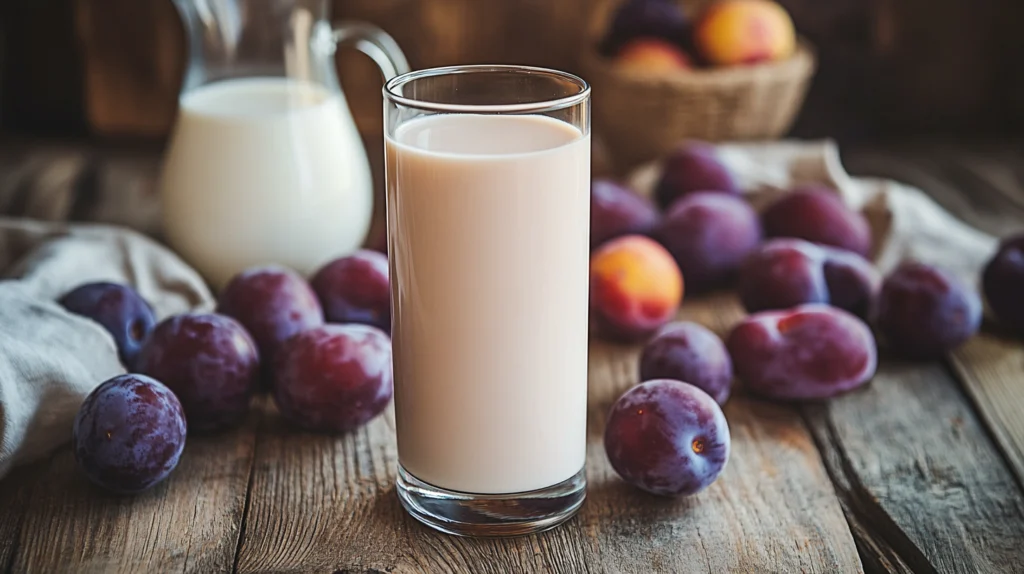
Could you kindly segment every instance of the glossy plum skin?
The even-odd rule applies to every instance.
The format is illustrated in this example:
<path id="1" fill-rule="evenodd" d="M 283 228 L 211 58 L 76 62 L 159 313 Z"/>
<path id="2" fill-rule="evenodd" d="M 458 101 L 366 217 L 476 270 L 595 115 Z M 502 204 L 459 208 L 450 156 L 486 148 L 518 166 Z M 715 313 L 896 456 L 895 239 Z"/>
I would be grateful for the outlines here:
<path id="1" fill-rule="evenodd" d="M 885 278 L 880 292 L 875 322 L 887 345 L 906 357 L 923 359 L 939 357 L 945 352 L 958 347 L 977 332 L 981 324 L 982 306 L 979 294 L 950 274 L 938 268 L 917 262 L 905 262 Z"/>
<path id="2" fill-rule="evenodd" d="M 984 295 L 997 319 L 1003 325 L 1020 334 L 1024 334 L 1024 233 L 1002 241 L 997 252 L 984 268 L 982 279 Z"/>
<path id="3" fill-rule="evenodd" d="M 765 233 L 767 237 L 789 237 L 802 239 L 814 243 L 841 248 L 867 257 L 871 250 L 871 230 L 864 216 L 848 207 L 839 195 L 828 188 L 820 186 L 806 186 L 792 190 L 767 207 L 762 216 Z"/>
<path id="4" fill-rule="evenodd" d="M 764 311 L 749 316 L 733 329 L 726 340 L 736 373 L 750 391 L 766 397 L 784 400 L 809 400 L 829 398 L 858 387 L 872 378 L 877 368 L 877 349 L 873 335 L 865 323 L 848 312 L 824 304 L 810 304 L 779 311 Z"/>
<path id="5" fill-rule="evenodd" d="M 682 45 L 688 36 L 688 25 L 682 10 L 672 0 L 626 0 L 617 8 L 610 21 L 608 29 L 600 47 L 601 53 L 607 56 L 615 56 L 622 46 L 631 40 L 640 37 L 648 37 L 659 38 Z"/>
<path id="6" fill-rule="evenodd" d="M 364 425 L 383 411 L 393 395 L 393 383 L 391 342 L 387 335 L 375 327 L 357 324 L 339 325 L 329 324 L 302 332 L 286 342 L 275 359 L 274 399 L 283 416 L 294 424 L 309 430 L 328 432 L 348 432 Z"/>
<path id="7" fill-rule="evenodd" d="M 657 204 L 664 210 L 680 198 L 695 192 L 722 192 L 734 195 L 740 194 L 739 186 L 732 174 L 719 159 L 715 147 L 703 142 L 691 141 L 681 145 L 665 158 L 662 168 L 662 173 L 655 187 L 654 194 Z"/>
<path id="8" fill-rule="evenodd" d="M 783 238 L 768 241 L 746 259 L 740 269 L 738 289 L 742 303 L 748 312 L 772 309 L 784 309 L 807 303 L 827 303 L 848 311 L 862 318 L 867 318 L 881 284 L 881 277 L 870 262 L 853 252 L 813 244 L 804 240 Z"/>
<path id="9" fill-rule="evenodd" d="M 353 254 L 330 262 L 317 271 L 310 283 L 320 302 L 327 322 L 336 323 L 356 323 L 372 325 L 390 334 L 391 320 L 389 265 L 387 257 L 375 251 L 359 250 Z"/>
<path id="10" fill-rule="evenodd" d="M 187 417 L 190 430 L 206 432 L 219 430 L 239 424 L 248 411 L 252 395 L 258 387 L 260 371 L 260 359 L 255 343 L 239 322 L 225 315 L 196 313 L 173 316 L 159 323 L 144 346 L 139 357 L 139 371 L 163 382 L 179 397 Z"/>
<path id="11" fill-rule="evenodd" d="M 121 361 L 129 371 L 135 368 L 135 361 L 143 343 L 156 322 L 155 316 L 149 304 L 130 287 L 126 285 L 106 282 L 83 284 L 64 295 L 58 302 L 69 312 L 87 317 L 99 323 L 111 334 L 116 344 Z"/>
<path id="12" fill-rule="evenodd" d="M 144 490 L 165 479 L 175 468 L 185 445 L 187 430 L 185 416 L 180 403 L 171 390 L 154 379 L 139 374 L 125 374 L 113 378 L 101 384 L 86 397 L 74 421 L 72 440 L 74 456 L 78 465 L 90 480 L 99 486 L 118 493 L 132 493 Z"/>
<path id="13" fill-rule="evenodd" d="M 708 393 L 719 405 L 724 404 L 730 394 L 733 375 L 731 360 L 722 340 L 710 330 L 700 324 L 689 322 L 673 322 L 662 327 L 644 347 L 640 360 L 640 380 L 673 379 L 689 383 Z"/>
<path id="14" fill-rule="evenodd" d="M 622 395 L 612 407 L 607 420 L 604 439 L 606 453 L 613 468 L 627 482 L 645 491 L 662 496 L 692 495 L 712 484 L 726 466 L 730 451 L 730 437 L 729 428 L 721 408 L 711 397 L 693 385 L 675 380 L 655 379 L 635 386 Z"/>
<path id="15" fill-rule="evenodd" d="M 733 278 L 744 259 L 757 248 L 762 238 L 761 227 L 756 213 L 747 203 L 738 197 L 714 192 L 696 192 L 674 202 L 653 236 L 666 247 L 678 264 L 691 291 L 700 292 L 724 285 Z"/>
<path id="16" fill-rule="evenodd" d="M 659 215 L 653 204 L 646 198 L 639 195 L 622 185 L 613 181 L 604 179 L 595 179 L 591 186 L 591 205 L 590 244 L 591 250 L 614 238 L 630 234 L 649 235 L 658 223 Z"/>
<path id="17" fill-rule="evenodd" d="M 232 279 L 220 295 L 217 309 L 218 313 L 229 316 L 239 321 L 256 341 L 261 356 L 268 362 L 280 344 L 289 337 L 303 330 L 321 325 L 324 321 L 323 311 L 316 295 L 307 282 L 295 272 L 280 266 L 272 265 L 247 269 Z"/>

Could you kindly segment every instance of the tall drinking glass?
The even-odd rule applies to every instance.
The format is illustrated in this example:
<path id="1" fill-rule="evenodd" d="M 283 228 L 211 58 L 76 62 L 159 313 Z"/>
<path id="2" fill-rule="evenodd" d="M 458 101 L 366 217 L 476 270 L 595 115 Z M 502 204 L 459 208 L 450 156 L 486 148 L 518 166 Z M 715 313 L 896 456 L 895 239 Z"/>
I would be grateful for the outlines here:
<path id="1" fill-rule="evenodd" d="M 575 514 L 585 497 L 590 149 L 590 88 L 582 79 L 564 72 L 519 66 L 461 66 L 417 71 L 394 78 L 385 85 L 387 208 L 392 293 L 396 415 L 399 457 L 398 494 L 405 509 L 429 526 L 454 534 L 492 536 L 524 534 L 553 527 Z"/>

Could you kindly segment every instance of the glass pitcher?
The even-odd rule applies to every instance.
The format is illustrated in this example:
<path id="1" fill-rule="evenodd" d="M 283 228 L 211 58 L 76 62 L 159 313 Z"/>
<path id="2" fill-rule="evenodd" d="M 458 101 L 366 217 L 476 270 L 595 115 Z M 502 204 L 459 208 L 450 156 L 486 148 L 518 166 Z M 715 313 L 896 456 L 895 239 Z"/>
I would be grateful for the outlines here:
<path id="1" fill-rule="evenodd" d="M 250 266 L 279 263 L 307 276 L 327 261 L 357 249 L 366 237 L 372 215 L 373 189 L 367 156 L 335 73 L 334 54 L 338 44 L 352 45 L 375 60 L 386 80 L 408 71 L 408 63 L 394 40 L 380 29 L 359 21 L 330 25 L 326 0 L 173 0 L 185 24 L 189 58 L 179 100 L 179 109 L 163 164 L 160 182 L 165 237 L 169 244 L 218 290 L 235 274 Z"/>

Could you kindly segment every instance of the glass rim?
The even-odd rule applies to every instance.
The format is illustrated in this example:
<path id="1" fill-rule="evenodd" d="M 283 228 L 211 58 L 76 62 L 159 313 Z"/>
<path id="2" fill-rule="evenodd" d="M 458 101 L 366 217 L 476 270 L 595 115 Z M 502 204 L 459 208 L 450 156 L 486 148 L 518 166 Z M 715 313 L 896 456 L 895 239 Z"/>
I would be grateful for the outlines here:
<path id="1" fill-rule="evenodd" d="M 518 65 L 503 65 L 473 64 L 428 68 L 405 73 L 388 80 L 382 89 L 385 98 L 399 105 L 423 111 L 450 113 L 516 113 L 529 112 L 540 113 L 554 111 L 575 106 L 584 102 L 590 97 L 591 87 L 587 82 L 577 75 L 549 68 Z M 518 73 L 549 76 L 568 81 L 580 88 L 577 93 L 562 97 L 542 100 L 536 102 L 513 104 L 454 104 L 421 100 L 400 95 L 396 90 L 410 82 L 425 78 L 474 73 L 495 73 L 493 72 Z"/>

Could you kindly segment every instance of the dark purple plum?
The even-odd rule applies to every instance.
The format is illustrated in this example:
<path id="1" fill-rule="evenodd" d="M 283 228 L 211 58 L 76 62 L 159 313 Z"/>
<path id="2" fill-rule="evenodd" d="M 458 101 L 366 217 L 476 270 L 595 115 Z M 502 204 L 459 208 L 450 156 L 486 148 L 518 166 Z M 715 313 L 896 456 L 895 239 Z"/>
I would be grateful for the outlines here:
<path id="1" fill-rule="evenodd" d="M 848 207 L 839 195 L 829 188 L 821 186 L 805 186 L 793 190 L 769 205 L 762 215 L 765 234 L 769 237 L 791 237 L 852 251 L 866 257 L 870 254 L 872 243 L 870 226 L 862 214 Z"/>
<path id="2" fill-rule="evenodd" d="M 880 292 L 875 322 L 887 345 L 906 357 L 924 359 L 938 357 L 962 344 L 977 332 L 981 324 L 982 306 L 979 294 L 943 269 L 912 261 L 903 263 L 885 278 Z"/>
<path id="3" fill-rule="evenodd" d="M 333 323 L 357 323 L 375 326 L 387 332 L 391 330 L 391 315 L 388 258 L 380 253 L 368 250 L 360 250 L 351 255 L 329 262 L 316 273 L 311 281 L 311 285 L 318 297 L 327 321 Z"/>
<path id="4" fill-rule="evenodd" d="M 601 53 L 610 57 L 616 55 L 622 46 L 637 37 L 651 37 L 663 39 L 684 47 L 688 36 L 689 28 L 683 12 L 672 0 L 625 0 L 613 14 L 600 48 Z"/>
<path id="5" fill-rule="evenodd" d="M 822 304 L 811 304 L 780 311 L 764 311 L 749 316 L 733 329 L 726 340 L 736 374 L 751 392 L 770 398 L 785 400 L 822 399 L 837 395 L 862 385 L 872 378 L 877 366 L 877 350 L 874 338 L 868 326 L 854 315 L 840 309 Z"/>
<path id="6" fill-rule="evenodd" d="M 1003 240 L 997 252 L 984 268 L 982 280 L 985 297 L 999 322 L 1017 333 L 1024 333 L 1024 234 Z"/>
<path id="7" fill-rule="evenodd" d="M 127 285 L 105 282 L 96 282 L 82 285 L 65 294 L 58 302 L 69 312 L 87 317 L 99 323 L 111 334 L 116 344 L 121 361 L 129 371 L 134 369 L 137 355 L 143 343 L 156 322 L 152 309 L 146 301 L 133 289 Z"/>
<path id="8" fill-rule="evenodd" d="M 248 412 L 251 397 L 258 387 L 260 370 L 260 360 L 255 342 L 238 321 L 224 315 L 196 313 L 173 316 L 158 324 L 139 355 L 139 371 L 165 383 L 180 399 L 191 431 L 216 431 L 238 424 Z"/>
<path id="9" fill-rule="evenodd" d="M 734 195 L 740 194 L 739 186 L 732 174 L 720 160 L 716 148 L 709 144 L 697 141 L 690 141 L 679 146 L 664 159 L 661 175 L 656 185 L 654 193 L 658 205 L 663 209 L 667 208 L 680 198 L 694 192 L 721 192 Z"/>
<path id="10" fill-rule="evenodd" d="M 742 303 L 748 312 L 772 309 L 784 309 L 807 303 L 828 303 L 866 319 L 881 284 L 880 275 L 868 261 L 855 253 L 831 247 L 816 245 L 803 240 L 782 238 L 767 241 L 744 261 L 739 274 L 738 290 Z"/>
<path id="11" fill-rule="evenodd" d="M 285 342 L 275 360 L 274 398 L 283 416 L 294 424 L 309 430 L 331 432 L 347 432 L 360 427 L 378 415 L 385 409 L 393 394 L 393 382 L 391 341 L 384 332 L 372 326 L 356 324 L 339 325 L 329 324 L 304 331 Z"/>
<path id="12" fill-rule="evenodd" d="M 653 204 L 646 198 L 635 193 L 621 184 L 605 179 L 595 179 L 591 186 L 591 207 L 590 246 L 592 250 L 611 239 L 631 234 L 650 235 L 658 222 L 659 215 Z"/>
<path id="13" fill-rule="evenodd" d="M 262 358 L 269 362 L 278 346 L 289 337 L 303 330 L 321 325 L 324 321 L 323 311 L 316 295 L 307 282 L 294 271 L 275 265 L 250 268 L 234 277 L 220 295 L 217 312 L 238 320 L 255 340 Z"/>
<path id="14" fill-rule="evenodd" d="M 672 205 L 654 234 L 655 238 L 665 246 L 679 266 L 690 292 L 699 292 L 724 285 L 732 279 L 744 259 L 757 248 L 762 238 L 761 229 L 757 215 L 751 207 L 739 197 L 715 192 L 696 192 L 680 199 Z"/>
<path id="15" fill-rule="evenodd" d="M 691 384 L 669 379 L 656 379 L 639 384 L 624 393 L 612 407 L 607 420 L 604 439 L 606 453 L 613 468 L 626 482 L 651 493 L 663 496 L 693 495 L 713 483 L 727 465 L 730 449 L 730 433 L 725 417 L 718 403 L 703 391 Z"/>
<path id="16" fill-rule="evenodd" d="M 690 322 L 673 322 L 662 327 L 646 345 L 640 359 L 640 381 L 656 379 L 673 379 L 689 383 L 708 393 L 718 404 L 724 404 L 730 394 L 733 375 L 731 361 L 724 344 L 718 336 L 702 325 Z"/>
<path id="17" fill-rule="evenodd" d="M 147 376 L 136 374 L 125 374 L 113 378 L 101 384 L 86 397 L 74 421 L 72 440 L 74 455 L 78 465 L 90 480 L 99 486 L 118 493 L 132 493 L 144 490 L 162 481 L 173 471 L 184 448 L 187 432 L 186 419 L 180 402 L 171 390 L 161 383 Z"/>

